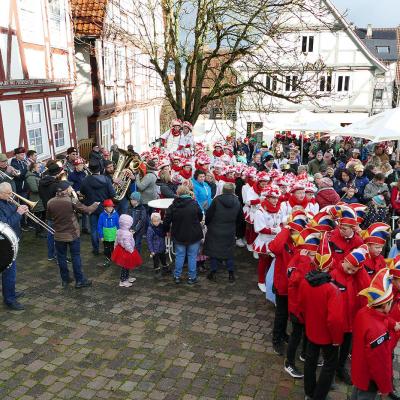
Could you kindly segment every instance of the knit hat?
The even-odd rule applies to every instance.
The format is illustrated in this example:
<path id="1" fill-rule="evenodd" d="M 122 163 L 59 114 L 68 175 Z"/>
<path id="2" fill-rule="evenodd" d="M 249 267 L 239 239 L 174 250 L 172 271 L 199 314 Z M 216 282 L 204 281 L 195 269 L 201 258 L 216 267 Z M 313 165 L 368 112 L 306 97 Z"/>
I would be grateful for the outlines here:
<path id="1" fill-rule="evenodd" d="M 7 154 L 1 153 L 0 156 L 0 162 L 4 162 L 9 160 L 8 159 L 6 155 Z"/>
<path id="2" fill-rule="evenodd" d="M 303 210 L 298 210 L 293 212 L 292 212 L 288 219 L 288 223 L 287 224 L 290 228 L 291 229 L 297 232 L 300 232 L 306 227 L 307 223 L 307 217 Z"/>
<path id="3" fill-rule="evenodd" d="M 103 206 L 106 207 L 114 207 L 114 203 L 113 203 L 112 199 L 107 199 L 103 201 Z"/>
<path id="4" fill-rule="evenodd" d="M 380 207 L 384 207 L 386 206 L 386 202 L 384 196 L 381 195 L 377 195 L 373 197 L 372 200 L 376 205 Z"/>
<path id="5" fill-rule="evenodd" d="M 319 184 L 320 188 L 322 188 L 333 187 L 333 182 L 330 178 L 326 177 L 321 179 L 320 178 Z M 314 177 L 315 179 L 315 176 Z"/>
<path id="6" fill-rule="evenodd" d="M 130 200 L 136 200 L 138 203 L 141 199 L 141 195 L 140 192 L 132 192 L 130 196 Z"/>
<path id="7" fill-rule="evenodd" d="M 381 222 L 377 222 L 370 225 L 362 234 L 362 238 L 363 238 L 365 243 L 368 244 L 374 244 L 385 245 L 386 241 L 390 234 L 390 226 L 386 224 Z"/>
<path id="8" fill-rule="evenodd" d="M 317 252 L 316 257 L 317 269 L 321 270 L 329 269 L 331 266 L 333 262 L 333 257 L 329 243 L 329 238 L 327 234 L 323 234 Z"/>
<path id="9" fill-rule="evenodd" d="M 274 185 L 268 185 L 263 191 L 263 195 L 264 193 L 265 197 L 274 197 L 279 198 L 281 195 L 281 193 L 278 187 Z"/>
<path id="10" fill-rule="evenodd" d="M 382 305 L 392 300 L 393 298 L 393 289 L 392 280 L 390 275 L 390 271 L 386 268 L 384 268 L 377 272 L 377 273 L 372 280 L 369 287 L 366 288 L 359 292 L 359 296 L 360 295 L 367 297 L 369 307 L 377 307 Z"/>
<path id="11" fill-rule="evenodd" d="M 59 181 L 56 186 L 56 190 L 59 192 L 65 191 L 66 190 L 71 186 L 70 182 L 66 181 Z"/>
<path id="12" fill-rule="evenodd" d="M 361 268 L 363 262 L 368 258 L 369 254 L 368 246 L 364 244 L 363 245 L 358 248 L 357 248 L 352 251 L 346 256 L 344 260 L 349 262 L 352 266 L 359 268 Z"/>
<path id="13" fill-rule="evenodd" d="M 303 249 L 313 251 L 317 251 L 318 247 L 320 243 L 321 235 L 321 233 L 315 229 L 311 228 L 307 228 L 300 232 L 300 233 L 297 239 L 297 243 L 296 243 L 299 249 Z"/>
<path id="14" fill-rule="evenodd" d="M 305 190 L 305 182 L 303 181 L 298 181 L 294 183 L 290 191 L 292 193 L 293 193 L 299 190 Z"/>
<path id="15" fill-rule="evenodd" d="M 157 166 L 156 163 L 152 160 L 151 160 L 146 163 L 147 169 L 148 170 L 156 171 L 157 170 Z"/>
<path id="16" fill-rule="evenodd" d="M 104 163 L 104 168 L 108 167 L 110 165 L 114 164 L 113 161 L 109 160 L 105 160 Z"/>
<path id="17" fill-rule="evenodd" d="M 171 127 L 176 126 L 182 126 L 182 121 L 179 119 L 174 119 L 173 121 L 172 119 L 171 126 Z"/>

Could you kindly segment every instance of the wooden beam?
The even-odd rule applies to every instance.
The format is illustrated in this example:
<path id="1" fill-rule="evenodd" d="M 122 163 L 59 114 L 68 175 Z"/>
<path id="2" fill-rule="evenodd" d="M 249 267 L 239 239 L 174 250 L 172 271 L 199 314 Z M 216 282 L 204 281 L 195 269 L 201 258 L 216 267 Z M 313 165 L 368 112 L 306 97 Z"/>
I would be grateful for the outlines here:
<path id="1" fill-rule="evenodd" d="M 24 79 L 29 79 L 29 75 L 26 60 L 23 44 L 21 37 L 21 30 L 18 13 L 16 0 L 9 0 L 11 1 L 11 5 L 12 11 L 15 17 L 15 21 L 16 33 L 19 51 L 21 64 L 23 73 Z"/>

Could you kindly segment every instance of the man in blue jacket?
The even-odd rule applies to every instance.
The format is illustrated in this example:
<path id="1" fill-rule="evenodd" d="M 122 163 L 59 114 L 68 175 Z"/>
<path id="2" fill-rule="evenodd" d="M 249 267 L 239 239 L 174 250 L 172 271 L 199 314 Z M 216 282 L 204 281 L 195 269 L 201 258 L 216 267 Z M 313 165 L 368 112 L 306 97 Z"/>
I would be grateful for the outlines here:
<path id="1" fill-rule="evenodd" d="M 22 215 L 28 211 L 28 207 L 24 205 L 17 207 L 11 204 L 8 200 L 12 193 L 12 188 L 10 184 L 6 182 L 0 183 L 0 221 L 9 225 L 19 238 L 21 231 L 20 224 Z M 11 266 L 2 272 L 2 290 L 4 302 L 7 307 L 13 310 L 22 310 L 25 308 L 17 300 L 22 294 L 15 291 L 16 279 L 16 262 L 14 261 Z"/>

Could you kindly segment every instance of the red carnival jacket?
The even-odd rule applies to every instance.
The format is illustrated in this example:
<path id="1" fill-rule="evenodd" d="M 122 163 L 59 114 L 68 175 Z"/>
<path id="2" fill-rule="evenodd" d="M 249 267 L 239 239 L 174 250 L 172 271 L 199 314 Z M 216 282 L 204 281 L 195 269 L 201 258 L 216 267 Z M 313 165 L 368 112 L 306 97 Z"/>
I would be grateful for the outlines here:
<path id="1" fill-rule="evenodd" d="M 354 318 L 359 309 L 366 305 L 367 299 L 363 296 L 358 296 L 359 292 L 369 286 L 370 282 L 370 279 L 365 269 L 361 267 L 356 273 L 352 275 L 345 273 L 342 266 L 337 266 L 331 273 L 332 278 L 336 283 L 343 295 L 344 309 L 344 332 L 352 332 Z"/>
<path id="2" fill-rule="evenodd" d="M 289 263 L 293 256 L 295 251 L 295 246 L 293 243 L 290 233 L 290 229 L 284 227 L 268 245 L 269 250 L 275 255 L 275 267 L 274 271 L 273 284 L 276 291 L 278 295 L 283 296 L 288 294 L 288 283 L 287 270 Z"/>
<path id="3" fill-rule="evenodd" d="M 331 276 L 327 273 L 315 271 L 311 271 L 300 283 L 299 294 L 299 310 L 301 318 L 304 321 L 307 338 L 313 343 L 320 345 L 326 345 L 331 344 L 340 345 L 343 340 L 343 305 L 342 294 L 337 286 L 331 282 Z"/>
<path id="4" fill-rule="evenodd" d="M 368 274 L 371 280 L 375 275 L 376 273 L 382 269 L 387 267 L 385 260 L 385 259 L 382 255 L 378 255 L 377 257 L 372 258 L 368 258 L 364 261 L 362 265 Z"/>
<path id="5" fill-rule="evenodd" d="M 337 266 L 341 266 L 342 262 L 347 255 L 354 249 L 360 247 L 363 243 L 362 239 L 358 233 L 354 233 L 353 237 L 349 239 L 344 239 L 340 233 L 338 226 L 330 234 L 330 240 L 329 240 L 331 248 L 333 254 L 334 264 Z"/>
<path id="6" fill-rule="evenodd" d="M 289 313 L 293 315 L 298 319 L 300 323 L 304 323 L 301 313 L 299 304 L 300 300 L 299 295 L 300 297 L 299 291 L 301 282 L 304 280 L 306 274 L 316 267 L 312 263 L 310 258 L 297 252 L 294 256 L 289 262 L 288 267 L 288 309 Z"/>
<path id="7" fill-rule="evenodd" d="M 371 381 L 375 382 L 379 391 L 383 394 L 387 394 L 393 391 L 392 379 L 393 373 L 392 357 L 393 345 L 391 338 L 394 333 L 394 321 L 385 314 L 367 306 L 359 310 L 354 321 L 351 373 L 354 386 L 363 391 L 367 391 Z"/>

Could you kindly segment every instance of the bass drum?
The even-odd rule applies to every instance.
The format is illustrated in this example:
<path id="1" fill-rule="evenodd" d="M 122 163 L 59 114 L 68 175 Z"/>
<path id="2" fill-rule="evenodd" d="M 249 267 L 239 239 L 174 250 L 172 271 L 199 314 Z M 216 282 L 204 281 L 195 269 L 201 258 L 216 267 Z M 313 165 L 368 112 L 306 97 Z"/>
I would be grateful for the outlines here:
<path id="1" fill-rule="evenodd" d="M 10 226 L 6 223 L 0 222 L 0 255 L 1 253 L 0 262 L 0 273 L 10 267 L 15 260 L 17 256 L 18 250 L 18 238 Z"/>

